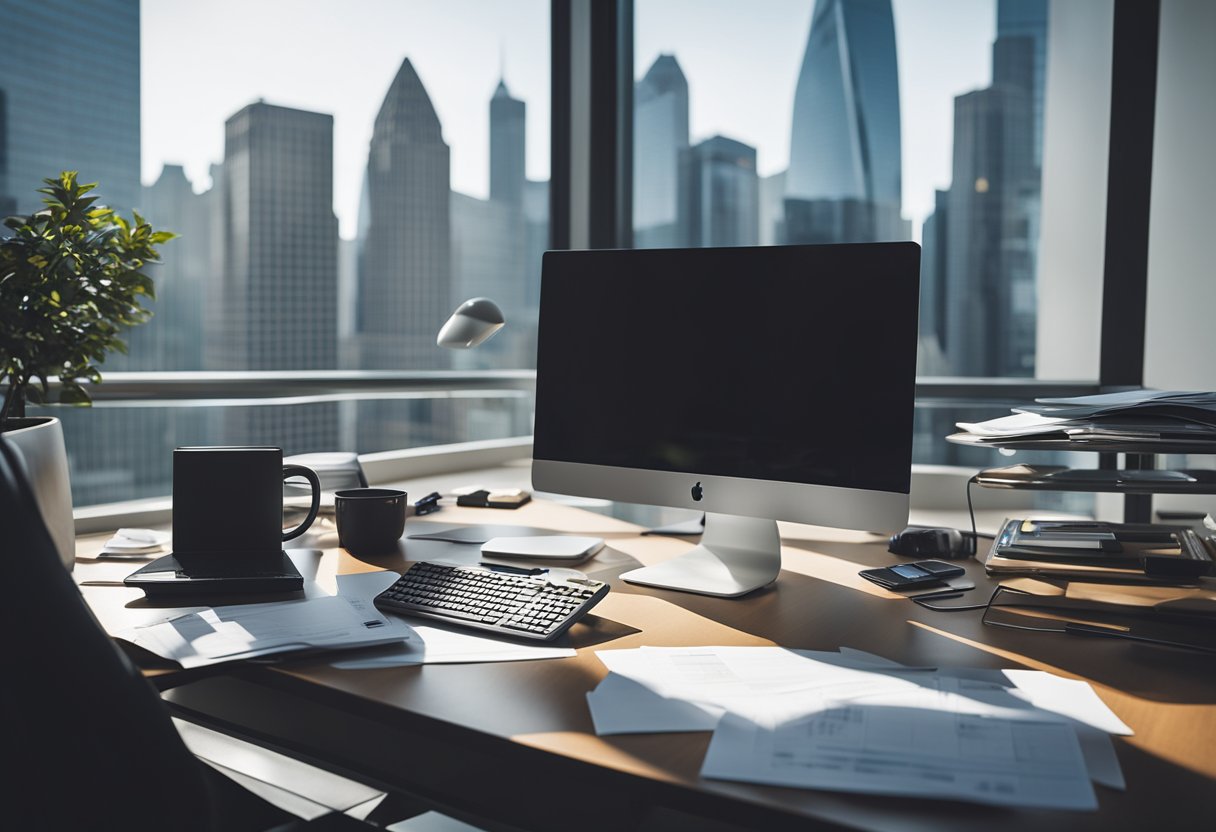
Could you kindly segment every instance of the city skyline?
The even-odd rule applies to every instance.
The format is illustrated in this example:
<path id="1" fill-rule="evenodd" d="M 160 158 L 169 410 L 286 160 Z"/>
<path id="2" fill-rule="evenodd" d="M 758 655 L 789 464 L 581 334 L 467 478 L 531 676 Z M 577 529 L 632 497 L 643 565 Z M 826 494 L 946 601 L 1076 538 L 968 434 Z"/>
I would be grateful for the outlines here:
<path id="1" fill-rule="evenodd" d="M 222 120 L 259 97 L 270 103 L 331 113 L 335 118 L 335 208 L 343 240 L 354 239 L 366 151 L 375 113 L 403 57 L 409 54 L 433 100 L 452 153 L 451 189 L 480 199 L 489 196 L 489 114 L 483 105 L 503 78 L 516 98 L 527 101 L 527 178 L 548 179 L 549 130 L 548 3 L 535 2 L 502 4 L 481 0 L 442 4 L 403 4 L 366 0 L 358 5 L 360 14 L 334 16 L 322 2 L 261 2 L 232 13 L 233 0 L 202 4 L 162 0 L 142 6 L 144 184 L 155 182 L 163 164 L 182 164 L 196 191 L 208 186 L 210 165 L 222 158 Z M 713 0 L 638 0 L 635 9 L 635 79 L 640 79 L 659 53 L 677 53 L 688 77 L 696 80 L 689 114 L 692 143 L 723 134 L 758 149 L 757 170 L 762 178 L 781 171 L 788 165 L 790 110 L 814 2 L 810 0 L 773 0 L 755 8 Z M 939 0 L 929 7 L 915 0 L 893 0 L 903 108 L 904 214 L 918 235 L 920 223 L 933 211 L 933 190 L 950 186 L 952 98 L 990 84 L 989 50 L 996 28 L 995 0 Z M 296 20 L 293 37 L 267 43 L 264 32 L 277 30 L 280 19 Z M 217 49 L 227 60 L 214 61 Z"/>
<path id="2" fill-rule="evenodd" d="M 515 82 L 499 51 L 494 80 L 472 100 L 483 114 L 477 143 L 447 124 L 433 57 L 398 44 L 392 81 L 378 101 L 365 145 L 339 150 L 343 121 L 336 108 L 257 95 L 220 114 L 226 137 L 221 154 L 206 163 L 210 188 L 184 165 L 162 164 L 136 201 L 155 224 L 176 221 L 193 240 L 166 253 L 154 325 L 132 335 L 141 352 L 130 369 L 184 369 L 193 364 L 187 332 L 201 333 L 204 369 L 527 367 L 533 355 L 539 253 L 547 247 L 547 178 L 530 175 L 536 146 L 547 152 L 548 133 L 534 130 L 532 114 L 548 107 Z M 713 70 L 703 77 L 698 28 L 637 74 L 635 165 L 635 220 L 653 219 L 657 237 L 636 236 L 635 244 L 742 245 L 764 242 L 838 242 L 852 239 L 843 219 L 880 202 L 898 211 L 908 198 L 904 61 L 896 10 L 902 0 L 820 0 L 798 36 L 800 62 L 772 62 L 789 73 L 788 113 L 774 102 L 784 97 L 761 85 L 750 98 L 769 101 L 768 122 L 785 131 L 787 144 L 837 149 L 797 156 L 795 166 L 764 170 L 765 149 L 750 142 L 749 124 L 734 121 L 706 136 L 695 127 L 700 102 L 719 97 Z M 1034 27 L 1046 24 L 1005 14 L 999 37 L 987 44 L 985 83 L 948 99 L 951 172 L 932 192 L 947 262 L 932 301 L 980 292 L 1029 312 L 1001 331 L 1011 343 L 996 345 L 1003 371 L 1018 375 L 1026 369 L 1025 337 L 1033 334 L 1037 186 L 1026 173 L 991 173 L 991 198 L 974 198 L 958 187 L 983 178 L 994 136 L 1025 136 L 1022 160 L 1033 159 L 1042 43 Z M 279 441 L 299 452 L 348 445 L 361 452 L 501 434 L 518 414 L 498 408 L 420 401 L 403 403 L 375 402 L 320 408 L 251 408 L 178 427 L 239 440 Z M 514 325 L 487 350 L 455 357 L 434 348 L 434 330 L 456 302 L 474 294 L 499 297 Z M 56 114 L 20 110 L 22 71 L 18 66 L 3 84 L 5 137 L 27 153 L 29 124 Z M 164 471 L 122 471 L 100 458 L 73 462 L 91 488 L 141 489 Z M 353 155 L 360 168 L 353 234 L 343 234 L 337 214 L 340 172 Z M 808 209 L 804 226 L 823 239 L 795 239 L 770 205 L 792 195 Z M 989 253 L 1008 250 L 1006 228 L 1018 223 L 1017 251 L 989 269 Z M 907 239 L 906 226 L 876 232 L 860 223 L 859 239 Z M 146 417 L 149 432 L 166 435 L 177 429 L 168 413 Z M 142 88 L 126 96 L 138 113 L 161 109 Z M 938 333 L 967 319 L 947 304 Z M 126 56 L 142 79 L 158 74 L 133 52 Z M 821 121 L 819 138 L 804 139 L 798 125 Z M 479 167 L 457 161 L 473 146 L 480 147 Z M 937 354 L 957 353 L 964 341 L 955 333 Z M 474 166 L 482 171 L 482 184 L 464 187 Z M 190 247 L 199 262 L 175 263 Z M 750 68 L 730 83 L 755 82 Z M 90 437 L 109 420 L 89 420 Z M 836 168 L 850 170 L 852 179 L 832 178 Z M 660 211 L 648 210 L 650 196 L 660 196 Z M 123 9 L 140 8 L 138 0 L 121 0 Z M 197 115 L 185 125 L 203 134 Z M 360 92 L 380 86 L 370 76 Z M 265 140 L 250 144 L 254 126 Z M 720 63 L 739 68 L 738 55 Z M 866 136 L 876 123 L 885 134 Z"/>

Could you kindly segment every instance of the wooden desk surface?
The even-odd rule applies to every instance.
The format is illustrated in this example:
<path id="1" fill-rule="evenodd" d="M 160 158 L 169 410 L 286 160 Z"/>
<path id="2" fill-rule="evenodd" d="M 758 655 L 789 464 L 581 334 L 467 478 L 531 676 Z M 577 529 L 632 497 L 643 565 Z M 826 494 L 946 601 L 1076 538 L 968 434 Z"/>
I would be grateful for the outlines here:
<path id="1" fill-rule="evenodd" d="M 721 599 L 634 586 L 618 581 L 587 624 L 570 631 L 577 658 L 544 661 L 339 670 L 320 660 L 293 659 L 276 665 L 242 665 L 172 690 L 165 697 L 183 714 L 382 785 L 418 794 L 440 805 L 507 814 L 519 828 L 536 829 L 801 829 L 816 826 L 893 830 L 985 829 L 1216 829 L 1216 659 L 1201 654 L 1128 642 L 1001 630 L 981 625 L 979 611 L 948 613 L 924 609 L 858 578 L 858 568 L 890 564 L 883 537 L 782 523 L 783 571 L 777 583 L 740 599 Z M 1098 812 L 1054 812 L 760 786 L 702 779 L 698 775 L 709 733 L 595 736 L 584 696 L 607 674 L 594 651 L 606 647 L 767 644 L 826 650 L 849 646 L 915 665 L 1040 669 L 1087 681 L 1136 735 L 1114 740 L 1128 785 L 1124 793 L 1097 785 Z M 512 524 L 606 537 L 610 548 L 581 567 L 597 577 L 613 580 L 621 571 L 682 553 L 693 544 L 683 539 L 640 535 L 637 526 L 565 505 L 536 501 L 516 511 L 446 507 L 441 513 L 408 521 L 406 534 L 466 523 Z M 299 542 L 316 553 L 317 581 L 330 589 L 337 574 L 402 567 L 410 560 L 460 556 L 461 545 L 404 539 L 397 554 L 361 561 L 338 549 L 333 529 L 323 522 Z M 110 632 L 157 613 L 136 590 L 87 584 L 81 589 Z M 113 580 L 134 569 L 130 564 L 78 560 L 77 581 Z M 978 562 L 965 563 L 977 585 L 971 603 L 987 599 L 991 585 Z M 99 546 L 105 535 L 80 539 L 78 552 Z"/>

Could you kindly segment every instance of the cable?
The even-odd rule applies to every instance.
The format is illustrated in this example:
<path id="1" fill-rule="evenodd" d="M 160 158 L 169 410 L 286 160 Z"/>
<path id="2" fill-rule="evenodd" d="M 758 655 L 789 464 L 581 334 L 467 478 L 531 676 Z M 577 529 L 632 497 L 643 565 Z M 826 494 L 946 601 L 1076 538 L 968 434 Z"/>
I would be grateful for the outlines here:
<path id="1" fill-rule="evenodd" d="M 987 603 L 970 605 L 950 606 L 938 606 L 920 598 L 913 597 L 909 599 L 924 608 L 936 611 L 954 612 L 959 611 L 973 611 L 979 609 L 985 609 L 988 605 Z M 932 600 L 945 600 L 951 598 L 961 597 L 963 593 L 959 592 L 934 597 Z"/>
<path id="2" fill-rule="evenodd" d="M 978 475 L 974 475 L 967 481 L 966 488 L 966 497 L 971 525 L 972 555 L 973 557 L 978 554 L 978 535 L 974 509 L 971 494 L 971 486 L 978 480 Z"/>
<path id="3" fill-rule="evenodd" d="M 923 593 L 918 596 L 912 596 L 908 599 L 927 609 L 946 612 L 971 611 L 987 608 L 988 603 L 954 606 L 940 606 L 928 602 L 962 597 L 963 591 L 954 592 L 949 590 L 932 593 Z M 966 496 L 971 527 L 969 536 L 972 543 L 971 555 L 973 559 L 978 553 L 978 543 L 980 536 L 991 538 L 995 535 L 985 534 L 981 535 L 977 529 L 975 514 L 971 493 L 971 486 L 978 481 L 978 475 L 973 475 L 966 483 Z M 963 536 L 968 536 L 965 531 Z"/>

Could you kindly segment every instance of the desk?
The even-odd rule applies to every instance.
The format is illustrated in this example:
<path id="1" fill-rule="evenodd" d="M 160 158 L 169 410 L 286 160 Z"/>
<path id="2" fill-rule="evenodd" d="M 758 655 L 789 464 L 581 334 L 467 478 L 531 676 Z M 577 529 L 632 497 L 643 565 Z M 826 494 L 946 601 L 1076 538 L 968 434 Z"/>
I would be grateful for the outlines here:
<path id="1" fill-rule="evenodd" d="M 409 792 L 435 804 L 498 817 L 523 830 L 698 830 L 842 828 L 888 830 L 1216 830 L 1216 662 L 1209 656 L 1128 642 L 998 630 L 980 625 L 978 612 L 942 613 L 920 608 L 857 577 L 858 568 L 890 564 L 884 537 L 781 523 L 784 569 L 777 583 L 741 599 L 722 599 L 633 586 L 615 579 L 621 571 L 681 553 L 693 545 L 685 540 L 640 535 L 638 527 L 603 515 L 538 499 L 516 511 L 450 507 L 407 523 L 407 534 L 465 523 L 508 523 L 606 537 L 610 548 L 582 567 L 614 586 L 589 623 L 571 631 L 578 657 L 558 660 L 340 671 L 321 660 L 298 658 L 275 665 L 238 665 L 168 691 L 165 698 L 179 714 L 387 789 Z M 593 653 L 599 647 L 705 645 L 784 645 L 825 651 L 846 645 L 910 664 L 1046 670 L 1088 682 L 1136 735 L 1114 740 L 1129 788 L 1123 793 L 1098 786 L 1098 812 L 1017 811 L 964 804 L 757 786 L 698 778 L 709 733 L 595 737 L 584 697 L 607 672 Z M 456 545 L 405 539 L 398 554 L 359 561 L 338 548 L 332 531 L 320 527 L 298 542 L 319 551 L 316 578 L 323 586 L 337 574 L 378 569 L 402 569 L 407 561 L 450 555 Z M 123 588 L 84 586 L 86 597 L 109 632 L 149 615 L 141 593 Z M 88 581 L 116 564 L 77 561 L 76 580 Z M 980 601 L 991 586 L 978 562 L 966 562 Z M 81 551 L 100 545 L 104 535 L 79 540 Z"/>

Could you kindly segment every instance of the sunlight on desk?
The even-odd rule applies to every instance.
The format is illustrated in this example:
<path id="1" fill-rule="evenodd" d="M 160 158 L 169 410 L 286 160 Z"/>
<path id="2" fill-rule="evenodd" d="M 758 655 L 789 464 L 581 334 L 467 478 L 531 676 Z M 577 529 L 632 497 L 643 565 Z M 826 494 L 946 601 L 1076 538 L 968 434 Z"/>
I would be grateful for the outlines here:
<path id="1" fill-rule="evenodd" d="M 1216 747 L 1216 731 L 1199 719 L 1187 719 L 1188 715 L 1201 715 L 1204 710 L 1203 706 L 1156 701 L 1118 690 L 1060 667 L 957 635 L 920 622 L 908 621 L 911 625 L 925 631 L 1033 669 L 1046 671 L 1066 678 L 1079 679 L 1092 685 L 1101 698 L 1137 732 L 1124 740 L 1148 753 L 1208 777 L 1216 777 L 1216 760 L 1211 753 L 1211 748 Z M 1174 731 L 1146 729 L 1144 724 L 1173 725 Z M 1167 712 L 1170 718 L 1158 723 Z M 1185 731 L 1177 730 L 1182 725 L 1188 726 Z M 1152 719 L 1147 718 L 1151 709 Z"/>
<path id="2" fill-rule="evenodd" d="M 906 596 L 888 591 L 859 576 L 860 565 L 856 562 L 824 553 L 798 547 L 782 545 L 782 569 L 829 582 L 840 586 L 860 591 L 873 596 L 886 599 L 907 601 Z"/>

